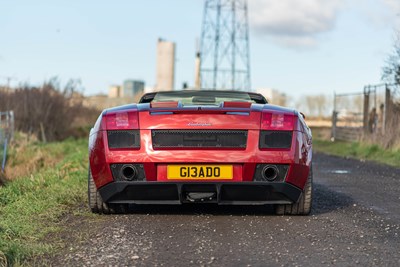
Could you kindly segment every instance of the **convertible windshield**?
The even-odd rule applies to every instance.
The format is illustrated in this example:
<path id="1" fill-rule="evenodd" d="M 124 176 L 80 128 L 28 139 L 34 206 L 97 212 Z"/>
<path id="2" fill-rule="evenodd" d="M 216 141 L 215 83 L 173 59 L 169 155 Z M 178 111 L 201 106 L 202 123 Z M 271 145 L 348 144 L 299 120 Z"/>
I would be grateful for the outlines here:
<path id="1" fill-rule="evenodd" d="M 235 91 L 227 91 L 193 90 L 188 90 L 186 91 L 172 91 L 160 92 L 148 94 L 142 97 L 140 103 L 159 102 L 180 102 L 184 106 L 196 105 L 201 105 L 220 106 L 224 102 L 244 102 L 264 104 L 267 103 L 264 97 L 258 94 Z"/>

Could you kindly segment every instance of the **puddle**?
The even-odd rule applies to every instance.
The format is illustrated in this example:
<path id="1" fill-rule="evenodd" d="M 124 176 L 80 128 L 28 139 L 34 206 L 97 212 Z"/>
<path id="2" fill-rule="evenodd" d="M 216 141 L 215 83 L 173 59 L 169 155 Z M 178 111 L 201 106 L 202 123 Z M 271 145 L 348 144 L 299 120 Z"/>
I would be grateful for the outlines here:
<path id="1" fill-rule="evenodd" d="M 347 170 L 346 170 L 332 170 L 331 173 L 340 174 L 347 174 L 351 172 Z"/>

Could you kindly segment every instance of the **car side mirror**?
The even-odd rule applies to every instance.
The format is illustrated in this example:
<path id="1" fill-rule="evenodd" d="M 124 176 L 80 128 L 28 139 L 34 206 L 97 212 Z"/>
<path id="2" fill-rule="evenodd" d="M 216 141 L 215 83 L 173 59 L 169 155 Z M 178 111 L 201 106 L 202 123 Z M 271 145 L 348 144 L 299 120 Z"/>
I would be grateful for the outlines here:
<path id="1" fill-rule="evenodd" d="M 305 121 L 306 117 L 304 114 L 305 113 L 300 112 L 300 113 Z"/>

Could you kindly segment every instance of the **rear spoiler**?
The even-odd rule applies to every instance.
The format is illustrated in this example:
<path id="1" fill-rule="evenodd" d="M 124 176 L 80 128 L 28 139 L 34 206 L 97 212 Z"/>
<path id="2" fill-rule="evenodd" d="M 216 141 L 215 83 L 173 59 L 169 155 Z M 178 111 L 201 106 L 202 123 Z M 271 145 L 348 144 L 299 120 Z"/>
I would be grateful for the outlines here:
<path id="1" fill-rule="evenodd" d="M 182 108 L 183 106 L 183 104 L 179 101 L 170 101 L 166 102 L 151 102 L 150 105 L 151 108 Z M 217 108 L 250 108 L 252 104 L 253 103 L 247 102 L 243 102 L 225 101 L 227 102 L 222 102 L 220 106 Z M 207 106 L 199 106 L 199 108 L 205 107 Z"/>
<path id="2" fill-rule="evenodd" d="M 260 94 L 251 92 L 246 92 L 246 94 L 251 98 L 249 99 L 255 102 L 253 103 L 260 104 L 268 104 L 268 102 L 264 96 Z M 153 92 L 151 93 L 147 93 L 142 96 L 139 102 L 139 104 L 150 103 L 154 100 L 155 97 L 158 92 Z M 208 91 L 214 93 L 217 91 L 213 90 L 197 90 L 193 91 L 186 91 L 188 92 L 192 92 L 193 95 L 197 94 L 197 95 L 201 92 L 205 92 L 207 93 Z M 219 91 L 223 93 L 229 92 L 229 91 Z M 172 91 L 168 93 L 171 94 L 175 94 Z M 237 91 L 231 91 L 237 93 Z M 178 93 L 179 93 L 179 91 L 175 92 Z"/>
<path id="3" fill-rule="evenodd" d="M 203 105 L 195 106 L 183 106 L 181 102 L 171 101 L 169 102 L 158 102 L 142 104 L 138 104 L 139 111 L 149 111 L 151 115 L 183 114 L 216 114 L 239 115 L 249 115 L 251 111 L 261 112 L 264 105 L 258 104 L 254 104 L 247 102 L 223 102 L 219 107 L 213 106 L 207 106 Z"/>
<path id="4" fill-rule="evenodd" d="M 226 104 L 227 102 L 223 103 L 226 105 L 220 105 L 219 107 L 213 106 L 184 106 L 178 102 L 156 102 L 154 103 L 138 104 L 137 107 L 140 112 L 147 111 L 152 115 L 182 114 L 217 114 L 240 115 L 248 115 L 252 112 L 259 112 L 263 109 L 264 105 L 260 104 L 254 104 L 245 102 L 241 102 L 237 104 L 237 102 Z"/>

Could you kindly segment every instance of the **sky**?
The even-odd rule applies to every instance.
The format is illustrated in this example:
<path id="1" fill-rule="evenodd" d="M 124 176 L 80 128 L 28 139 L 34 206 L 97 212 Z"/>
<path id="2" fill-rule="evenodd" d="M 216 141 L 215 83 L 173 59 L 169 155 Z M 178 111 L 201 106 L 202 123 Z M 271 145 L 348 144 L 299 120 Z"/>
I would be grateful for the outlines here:
<path id="1" fill-rule="evenodd" d="M 120 84 L 126 79 L 143 79 L 148 87 L 155 86 L 156 70 L 156 47 L 158 37 L 177 43 L 175 88 L 180 89 L 183 83 L 194 84 L 194 67 L 196 39 L 200 38 L 204 0 L 117 0 L 113 1 L 91 0 L 82 1 L 76 0 L 63 1 L 45 0 L 0 0 L 0 84 L 6 84 L 6 77 L 13 77 L 12 86 L 22 83 L 39 84 L 57 75 L 63 84 L 70 79 L 80 79 L 86 95 L 107 93 L 109 85 Z M 400 0 L 248 0 L 249 8 L 251 76 L 252 88 L 273 88 L 292 96 L 358 92 L 366 85 L 381 83 L 381 70 L 394 44 L 396 30 L 400 30 Z"/>

